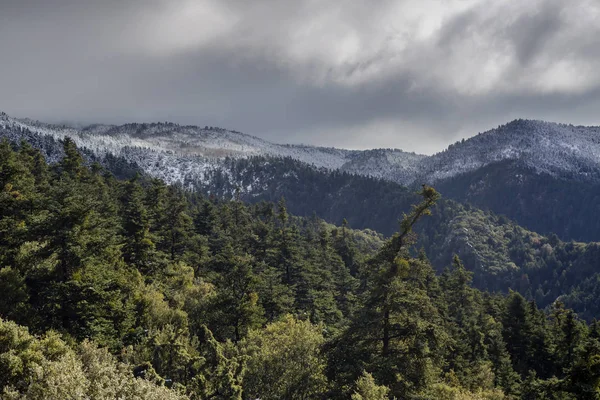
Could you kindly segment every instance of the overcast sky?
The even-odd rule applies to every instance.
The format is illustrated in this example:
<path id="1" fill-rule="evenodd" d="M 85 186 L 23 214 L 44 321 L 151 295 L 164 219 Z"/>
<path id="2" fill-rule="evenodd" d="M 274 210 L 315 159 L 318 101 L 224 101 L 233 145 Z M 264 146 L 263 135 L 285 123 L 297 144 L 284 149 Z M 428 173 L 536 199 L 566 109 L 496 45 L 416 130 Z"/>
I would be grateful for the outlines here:
<path id="1" fill-rule="evenodd" d="M 185 124 L 210 125 L 234 129 L 274 141 L 354 148 L 392 147 L 424 153 L 436 152 L 457 140 L 520 117 L 588 125 L 600 125 L 600 1 L 596 0 L 239 0 L 0 0 L 0 109 L 16 117 L 29 117 L 50 122 L 115 123 L 167 120 Z"/>

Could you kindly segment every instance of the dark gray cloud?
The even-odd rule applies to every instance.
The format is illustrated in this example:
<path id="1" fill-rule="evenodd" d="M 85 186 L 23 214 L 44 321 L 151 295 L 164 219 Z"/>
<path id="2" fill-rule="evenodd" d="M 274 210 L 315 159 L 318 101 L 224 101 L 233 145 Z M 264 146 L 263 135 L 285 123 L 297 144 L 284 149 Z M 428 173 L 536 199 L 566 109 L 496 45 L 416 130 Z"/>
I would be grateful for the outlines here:
<path id="1" fill-rule="evenodd" d="M 395 147 L 429 153 L 443 149 L 447 144 L 518 117 L 535 118 L 582 124 L 599 124 L 600 88 L 600 4 L 595 0 L 534 0 L 520 3 L 510 0 L 397 0 L 332 2 L 323 0 L 274 1 L 205 0 L 0 0 L 0 109 L 14 115 L 52 121 L 120 123 L 134 121 L 164 121 L 228 127 L 276 141 L 358 148 Z"/>

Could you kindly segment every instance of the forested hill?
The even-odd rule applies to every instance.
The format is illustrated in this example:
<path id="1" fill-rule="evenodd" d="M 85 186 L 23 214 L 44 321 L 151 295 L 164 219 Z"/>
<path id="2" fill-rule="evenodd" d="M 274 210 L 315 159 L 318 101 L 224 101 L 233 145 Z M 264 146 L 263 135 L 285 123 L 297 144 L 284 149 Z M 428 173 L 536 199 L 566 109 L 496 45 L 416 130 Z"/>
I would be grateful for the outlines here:
<path id="1" fill-rule="evenodd" d="M 423 183 L 434 184 L 445 197 L 505 215 L 530 230 L 547 235 L 554 233 L 564 240 L 600 241 L 600 128 L 576 126 L 528 120 L 517 120 L 451 145 L 445 150 L 430 157 L 393 149 L 376 149 L 363 151 L 276 144 L 234 131 L 213 127 L 182 126 L 174 123 L 132 123 L 119 126 L 95 125 L 75 128 L 13 118 L 0 112 L 0 136 L 17 143 L 24 139 L 43 151 L 49 161 L 55 161 L 62 155 L 57 141 L 69 137 L 86 152 L 86 157 L 99 161 L 121 177 L 127 177 L 136 168 L 151 176 L 186 186 L 214 186 L 214 177 L 220 177 L 219 182 L 235 187 L 241 182 L 231 180 L 238 172 L 230 167 L 239 161 L 242 165 L 251 158 L 278 160 L 285 157 L 290 160 L 284 173 L 294 175 L 296 169 L 310 166 L 323 172 L 345 172 L 418 188 Z M 242 193 L 260 194 L 263 187 L 272 186 L 272 176 L 262 173 L 259 179 L 243 179 Z M 373 227 L 382 232 L 393 232 L 397 226 L 389 221 Z"/>
<path id="2" fill-rule="evenodd" d="M 596 303 L 600 268 L 600 245 L 596 243 L 563 242 L 555 235 L 543 236 L 523 228 L 507 218 L 450 200 L 441 199 L 434 208 L 433 216 L 415 228 L 419 235 L 417 247 L 422 248 L 436 269 L 441 272 L 447 265 L 453 254 L 459 254 L 468 269 L 474 272 L 474 285 L 481 289 L 491 291 L 517 290 L 529 299 L 535 299 L 543 308 L 560 297 L 588 319 L 600 315 L 600 308 Z M 289 158 L 283 159 L 254 157 L 241 160 L 227 159 L 221 170 L 215 171 L 203 182 L 196 185 L 197 190 L 230 199 L 237 193 L 244 200 L 253 203 L 263 201 L 275 202 L 283 196 L 286 200 L 288 208 L 294 214 L 308 217 L 314 214 L 339 225 L 345 220 L 354 228 L 370 228 L 390 236 L 398 228 L 401 215 L 419 200 L 415 192 L 392 182 L 335 171 L 328 171 L 304 164 Z"/>
<path id="3" fill-rule="evenodd" d="M 435 189 L 424 187 L 414 207 L 396 211 L 406 213 L 397 233 L 384 242 L 376 233 L 331 226 L 316 218 L 297 218 L 288 214 L 285 201 L 247 205 L 237 199 L 221 201 L 183 192 L 160 181 L 137 178 L 119 181 L 96 164 L 86 166 L 72 141 L 64 142 L 64 158 L 49 166 L 39 151 L 25 144 L 14 150 L 7 142 L 0 143 L 0 392 L 3 399 L 121 398 L 126 399 L 394 399 L 597 399 L 599 393 L 600 324 L 587 324 L 558 301 L 545 312 L 516 292 L 496 296 L 470 287 L 472 275 L 458 258 L 448 260 L 446 273 L 437 275 L 426 256 L 415 248 L 413 227 L 438 222 Z"/>
<path id="4" fill-rule="evenodd" d="M 418 227 L 419 236 L 417 247 L 423 248 L 437 271 L 442 272 L 455 253 L 460 255 L 468 269 L 474 272 L 474 285 L 482 290 L 506 292 L 510 289 L 518 291 L 529 300 L 535 299 L 539 306 L 546 307 L 559 298 L 588 320 L 599 316 L 600 308 L 598 304 L 600 260 L 598 244 L 563 242 L 553 235 L 543 236 L 524 229 L 508 219 L 442 198 L 438 203 L 433 216 Z M 354 228 L 375 230 L 389 236 L 398 229 L 400 216 L 419 198 L 414 192 L 393 182 L 315 167 L 290 158 L 250 157 L 243 159 L 226 158 L 220 161 L 218 168 L 206 170 L 201 179 L 185 181 L 185 186 L 217 198 L 231 199 L 237 197 L 244 201 L 255 204 L 261 201 L 278 202 L 282 197 L 286 199 L 288 209 L 295 215 L 310 217 L 314 215 L 339 225 L 345 220 Z M 82 149 L 88 164 L 97 161 L 119 177 L 128 178 L 143 170 L 123 157 L 116 157 L 109 153 L 100 156 L 86 149 Z M 21 138 L 41 149 L 46 159 L 56 162 L 64 155 L 61 143 L 53 138 L 22 129 L 13 139 L 14 144 Z M 558 223 L 569 221 L 558 217 L 571 212 L 572 208 L 563 210 L 557 205 L 552 214 Z M 169 169 L 160 156 L 156 161 L 158 167 Z M 441 183 L 444 193 L 453 189 Z M 593 226 L 593 219 L 587 218 Z"/>
<path id="5" fill-rule="evenodd" d="M 555 233 L 563 239 L 572 239 L 578 241 L 600 241 L 600 184 L 593 181 L 583 182 L 570 176 L 558 176 L 547 173 L 540 173 L 515 161 L 502 161 L 437 183 L 436 187 L 446 196 L 462 203 L 469 203 L 476 207 L 493 211 L 498 214 L 505 215 L 531 230 L 546 234 Z"/>

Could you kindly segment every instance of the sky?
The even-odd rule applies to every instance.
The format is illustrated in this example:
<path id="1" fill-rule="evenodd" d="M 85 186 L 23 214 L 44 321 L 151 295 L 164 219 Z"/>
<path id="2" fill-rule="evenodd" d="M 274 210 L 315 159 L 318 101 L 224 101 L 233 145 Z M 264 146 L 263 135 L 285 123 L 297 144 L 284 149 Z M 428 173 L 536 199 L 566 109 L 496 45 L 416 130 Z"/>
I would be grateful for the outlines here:
<path id="1" fill-rule="evenodd" d="M 600 125 L 600 1 L 596 0 L 245 0 L 0 0 L 0 110 L 12 116 L 64 123 L 112 123 L 164 121 L 232 129 L 281 143 L 298 143 L 358 149 L 388 147 L 429 154 L 442 150 L 449 144 L 521 117 L 585 125 Z"/>

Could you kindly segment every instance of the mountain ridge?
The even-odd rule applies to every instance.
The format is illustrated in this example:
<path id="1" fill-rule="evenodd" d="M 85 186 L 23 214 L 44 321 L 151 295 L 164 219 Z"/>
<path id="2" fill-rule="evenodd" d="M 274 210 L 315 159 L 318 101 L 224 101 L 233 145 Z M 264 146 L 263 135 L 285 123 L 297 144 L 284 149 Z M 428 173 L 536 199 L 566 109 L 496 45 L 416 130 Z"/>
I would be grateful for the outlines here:
<path id="1" fill-rule="evenodd" d="M 525 165 L 534 168 L 539 172 L 554 174 L 574 173 L 584 180 L 589 178 L 598 179 L 600 170 L 600 126 L 577 126 L 536 120 L 518 119 L 449 146 L 446 150 L 435 154 L 428 159 L 429 167 L 428 173 L 434 172 L 433 181 L 455 176 L 497 162 L 509 159 L 521 161 Z M 456 165 L 457 160 L 462 161 L 462 165 Z"/>
<path id="2" fill-rule="evenodd" d="M 453 144 L 444 151 L 428 156 L 391 149 L 350 150 L 299 145 L 281 145 L 235 131 L 211 127 L 183 126 L 172 123 L 109 125 L 89 125 L 80 129 L 15 118 L 0 113 L 0 135 L 16 143 L 25 138 L 39 148 L 44 148 L 49 161 L 57 160 L 62 150 L 44 138 L 60 140 L 71 136 L 77 146 L 102 160 L 110 155 L 116 156 L 107 160 L 126 175 L 135 165 L 150 176 L 189 188 L 214 188 L 213 179 L 219 178 L 221 195 L 232 196 L 236 190 L 250 197 L 260 196 L 260 191 L 273 186 L 271 180 L 280 179 L 255 170 L 247 171 L 248 176 L 238 173 L 245 163 L 232 163 L 228 161 L 263 157 L 268 158 L 254 165 L 268 165 L 268 159 L 291 159 L 320 169 L 369 177 L 397 183 L 410 188 L 425 183 L 436 186 L 446 196 L 460 202 L 505 215 L 531 230 L 544 234 L 557 233 L 563 240 L 600 241 L 600 215 L 594 205 L 600 191 L 600 127 L 589 127 L 519 119 Z M 298 165 L 282 163 L 289 168 L 288 175 L 298 174 Z M 228 193 L 222 192 L 222 187 L 229 187 Z"/>
<path id="3" fill-rule="evenodd" d="M 107 152 L 103 158 L 89 149 L 81 148 L 89 164 L 98 160 L 112 172 L 127 178 L 150 166 L 175 183 L 183 178 L 183 186 L 192 188 L 215 199 L 238 199 L 249 203 L 276 202 L 285 197 L 290 212 L 299 216 L 309 217 L 316 215 L 331 223 L 342 224 L 346 218 L 351 227 L 360 229 L 369 228 L 389 236 L 398 229 L 398 216 L 418 200 L 411 189 L 393 182 L 314 166 L 288 157 L 284 158 L 257 156 L 238 158 L 227 157 L 217 163 L 206 162 L 204 170 L 192 170 L 199 166 L 197 157 L 188 156 L 177 164 L 170 164 L 169 154 L 141 148 L 127 147 L 122 149 L 127 158 Z M 440 270 L 447 266 L 454 254 L 458 254 L 474 275 L 475 286 L 491 291 L 517 290 L 545 307 L 564 295 L 564 301 L 587 318 L 596 316 L 595 297 L 583 296 L 579 284 L 584 281 L 587 293 L 597 291 L 599 243 L 564 242 L 552 235 L 546 236 L 528 230 L 504 217 L 447 199 L 442 199 L 432 213 L 432 217 L 425 220 L 417 230 L 419 237 L 418 247 L 423 248 L 434 266 Z M 7 124 L 0 124 L 0 136 L 8 137 L 14 144 L 24 140 L 43 150 L 47 160 L 58 161 L 64 154 L 61 143 L 56 138 L 29 131 L 20 125 L 18 130 L 5 128 Z M 199 174 L 202 178 L 193 182 L 184 180 Z M 589 221 L 586 215 L 579 220 Z"/>
<path id="4" fill-rule="evenodd" d="M 575 179 L 600 181 L 600 127 L 563 124 L 538 120 L 518 119 L 450 145 L 444 150 L 430 156 L 408 152 L 395 148 L 355 150 L 307 145 L 279 144 L 237 131 L 214 127 L 176 124 L 169 122 L 111 125 L 93 124 L 77 129 L 72 127 L 52 125 L 26 119 L 15 119 L 3 114 L 4 125 L 22 126 L 35 132 L 61 139 L 67 136 L 72 137 L 80 147 L 87 147 L 93 151 L 103 153 L 107 151 L 119 153 L 125 148 L 131 147 L 157 151 L 185 158 L 190 156 L 216 160 L 227 157 L 240 158 L 252 156 L 288 157 L 320 167 L 390 180 L 408 186 L 423 182 L 431 184 L 505 160 L 514 160 L 541 173 L 546 173 L 558 176 L 567 175 Z"/>

